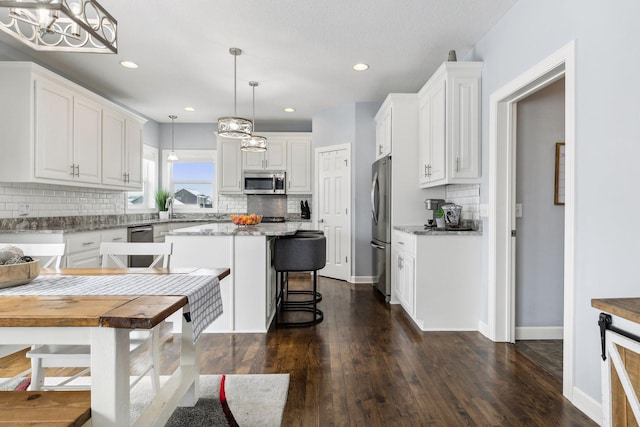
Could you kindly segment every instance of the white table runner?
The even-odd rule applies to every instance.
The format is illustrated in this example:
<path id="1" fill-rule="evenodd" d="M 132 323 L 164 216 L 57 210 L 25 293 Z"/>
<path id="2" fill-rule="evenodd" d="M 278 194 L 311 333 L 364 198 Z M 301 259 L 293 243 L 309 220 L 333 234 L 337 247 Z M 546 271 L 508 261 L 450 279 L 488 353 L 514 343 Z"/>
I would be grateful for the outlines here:
<path id="1" fill-rule="evenodd" d="M 217 277 L 202 275 L 174 274 L 170 275 L 142 274 L 128 274 L 126 275 L 70 276 L 52 276 L 42 275 L 27 284 L 10 288 L 0 289 L 0 295 L 6 295 L 25 296 L 29 295 L 42 296 L 70 295 L 183 295 L 187 297 L 190 308 L 190 316 L 194 332 L 194 340 L 198 338 L 201 332 L 223 313 L 223 309 L 219 281 Z"/>

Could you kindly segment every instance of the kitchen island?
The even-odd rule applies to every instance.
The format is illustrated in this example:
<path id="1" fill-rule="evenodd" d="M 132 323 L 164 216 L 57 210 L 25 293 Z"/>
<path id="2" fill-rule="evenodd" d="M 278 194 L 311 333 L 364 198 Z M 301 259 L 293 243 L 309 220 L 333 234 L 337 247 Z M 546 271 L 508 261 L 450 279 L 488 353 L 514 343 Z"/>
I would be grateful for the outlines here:
<path id="1" fill-rule="evenodd" d="M 287 222 L 272 224 L 260 224 L 255 226 L 239 227 L 231 223 L 213 223 L 178 229 L 166 234 L 165 241 L 173 243 L 171 267 L 231 268 L 231 275 L 221 283 L 221 290 L 224 313 L 204 332 L 231 332 L 266 333 L 275 315 L 276 305 L 276 275 L 272 264 L 273 246 L 275 238 L 295 234 L 298 229 L 309 228 L 311 223 Z M 173 321 L 174 332 L 180 332 L 181 321 Z"/>

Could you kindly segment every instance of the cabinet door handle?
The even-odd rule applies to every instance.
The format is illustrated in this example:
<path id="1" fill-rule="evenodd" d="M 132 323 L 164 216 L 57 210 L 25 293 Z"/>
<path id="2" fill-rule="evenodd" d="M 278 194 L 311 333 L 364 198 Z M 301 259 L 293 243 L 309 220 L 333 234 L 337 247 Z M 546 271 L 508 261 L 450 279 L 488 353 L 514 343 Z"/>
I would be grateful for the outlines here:
<path id="1" fill-rule="evenodd" d="M 265 159 L 264 163 L 265 161 L 265 168 L 268 168 L 268 159 Z"/>
<path id="2" fill-rule="evenodd" d="M 73 163 L 70 167 L 71 171 L 70 169 L 70 174 L 71 176 L 75 176 L 75 166 Z"/>
<path id="3" fill-rule="evenodd" d="M 95 244 L 95 242 L 84 242 L 83 241 L 82 246 L 87 246 Z"/>
<path id="4" fill-rule="evenodd" d="M 425 163 L 424 168 L 424 177 L 427 177 L 427 166 Z"/>
<path id="5" fill-rule="evenodd" d="M 460 158 L 458 157 L 456 157 L 456 172 L 459 172 L 460 168 L 459 169 L 459 164 Z"/>
<path id="6" fill-rule="evenodd" d="M 79 166 L 80 165 L 76 165 L 75 167 L 76 171 L 76 176 L 79 177 L 80 177 Z"/>
<path id="7" fill-rule="evenodd" d="M 404 245 L 404 242 L 400 241 L 396 242 L 401 245 Z"/>
<path id="8" fill-rule="evenodd" d="M 123 182 L 126 183 L 127 181 L 127 173 L 123 173 Z"/>
<path id="9" fill-rule="evenodd" d="M 378 154 L 382 154 L 382 145 L 379 145 L 379 150 Z"/>
<path id="10" fill-rule="evenodd" d="M 113 238 L 112 241 L 119 241 L 123 239 L 122 237 L 115 237 L 117 238 Z"/>

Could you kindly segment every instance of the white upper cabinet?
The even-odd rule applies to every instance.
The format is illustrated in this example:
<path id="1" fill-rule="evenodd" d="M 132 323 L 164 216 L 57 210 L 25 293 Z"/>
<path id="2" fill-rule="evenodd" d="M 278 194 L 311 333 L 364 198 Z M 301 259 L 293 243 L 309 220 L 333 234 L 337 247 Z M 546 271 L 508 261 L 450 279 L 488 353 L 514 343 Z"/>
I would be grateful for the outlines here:
<path id="1" fill-rule="evenodd" d="M 119 186 L 126 184 L 126 176 L 124 171 L 125 143 L 125 116 L 116 111 L 108 110 L 103 110 L 102 148 L 103 152 L 103 170 L 102 183 L 106 185 L 112 185 Z"/>
<path id="2" fill-rule="evenodd" d="M 392 153 L 392 108 L 391 103 L 386 103 L 379 111 L 376 116 L 376 160 Z"/>
<path id="3" fill-rule="evenodd" d="M 241 152 L 239 140 L 218 140 L 218 193 L 237 194 L 242 193 L 241 179 L 243 171 L 269 170 L 286 171 L 286 194 L 312 194 L 311 133 L 301 132 L 268 133 L 260 133 L 267 138 L 267 152 L 259 153 Z"/>
<path id="4" fill-rule="evenodd" d="M 41 178 L 84 183 L 99 183 L 101 174 L 100 149 L 101 110 L 99 104 L 74 93 L 67 87 L 39 77 L 35 82 L 35 176 Z"/>
<path id="5" fill-rule="evenodd" d="M 100 183 L 102 174 L 102 141 L 101 137 L 102 123 L 102 110 L 100 104 L 79 96 L 74 96 L 74 118 L 73 122 L 74 134 L 74 152 L 73 156 L 74 162 L 76 179 L 81 182 L 96 183 Z"/>
<path id="6" fill-rule="evenodd" d="M 243 164 L 243 170 L 285 170 L 287 166 L 287 161 L 286 140 L 274 138 L 267 138 L 267 151 L 263 152 L 242 152 Z"/>
<path id="7" fill-rule="evenodd" d="M 419 92 L 419 185 L 423 188 L 447 184 L 459 184 L 478 183 L 480 179 L 480 81 L 482 62 L 444 62 Z"/>
<path id="8" fill-rule="evenodd" d="M 311 146 L 311 135 L 294 138 L 290 136 L 287 140 L 287 194 L 311 194 L 312 190 Z"/>
<path id="9" fill-rule="evenodd" d="M 137 181 L 113 183 L 109 181 L 111 169 L 107 169 L 106 180 L 103 168 L 104 163 L 103 153 L 113 155 L 109 141 L 108 148 L 103 147 L 105 128 L 110 132 L 112 123 L 103 123 L 104 111 L 115 111 L 133 129 L 130 134 L 122 134 L 121 140 L 136 139 L 141 151 L 143 120 L 93 93 L 43 68 L 29 62 L 0 62 L 0 93 L 13 101 L 0 104 L 0 149 L 4 155 L 0 157 L 0 182 L 33 182 L 103 188 L 117 188 L 122 189 L 141 188 L 141 164 L 136 166 L 129 162 L 128 167 L 134 166 Z M 126 125 L 122 130 L 126 133 Z"/>
<path id="10" fill-rule="evenodd" d="M 103 160 L 102 184 L 130 189 L 137 189 L 142 188 L 142 126 L 137 122 L 116 111 L 104 109 L 103 114 L 102 150 Z"/>
<path id="11" fill-rule="evenodd" d="M 242 171 L 242 159 L 239 140 L 218 138 L 217 143 L 217 177 L 218 193 L 224 193 L 237 194 L 242 193 L 241 181 Z"/>

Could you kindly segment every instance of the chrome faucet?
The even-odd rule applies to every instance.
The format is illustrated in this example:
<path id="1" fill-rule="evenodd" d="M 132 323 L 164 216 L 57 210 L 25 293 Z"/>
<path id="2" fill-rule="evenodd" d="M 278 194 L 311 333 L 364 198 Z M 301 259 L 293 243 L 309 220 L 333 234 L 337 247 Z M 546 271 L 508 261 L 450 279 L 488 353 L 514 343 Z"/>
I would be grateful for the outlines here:
<path id="1" fill-rule="evenodd" d="M 165 202 L 165 208 L 168 212 L 168 216 L 170 220 L 171 219 L 173 218 L 173 199 L 172 197 L 168 197 Z"/>

